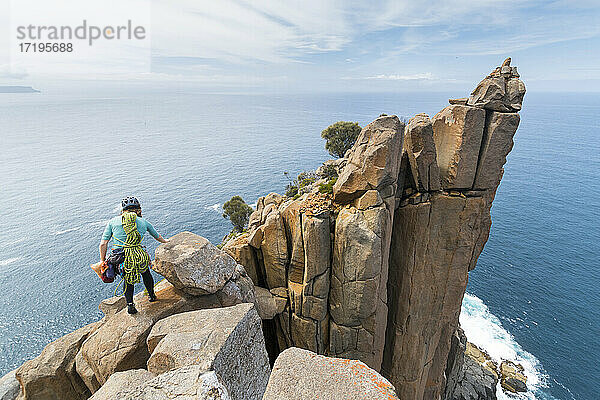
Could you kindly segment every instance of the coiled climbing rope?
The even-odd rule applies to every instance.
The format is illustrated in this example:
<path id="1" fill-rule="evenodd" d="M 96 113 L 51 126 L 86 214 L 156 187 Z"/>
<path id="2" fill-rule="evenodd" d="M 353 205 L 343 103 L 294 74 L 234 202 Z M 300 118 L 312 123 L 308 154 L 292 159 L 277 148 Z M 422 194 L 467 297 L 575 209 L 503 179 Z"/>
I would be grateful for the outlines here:
<path id="1" fill-rule="evenodd" d="M 125 253 L 125 258 L 123 264 L 123 278 L 126 284 L 134 284 L 140 282 L 140 275 L 148 270 L 150 263 L 150 257 L 141 244 L 142 237 L 138 231 L 136 223 L 137 215 L 133 212 L 124 212 L 121 218 L 122 226 L 127 236 L 126 242 L 120 241 Z"/>

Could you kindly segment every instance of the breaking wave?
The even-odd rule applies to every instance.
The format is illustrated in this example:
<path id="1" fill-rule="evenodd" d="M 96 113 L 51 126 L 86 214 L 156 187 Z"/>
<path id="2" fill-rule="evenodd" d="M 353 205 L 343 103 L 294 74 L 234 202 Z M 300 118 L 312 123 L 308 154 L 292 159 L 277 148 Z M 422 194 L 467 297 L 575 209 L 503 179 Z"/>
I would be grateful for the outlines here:
<path id="1" fill-rule="evenodd" d="M 74 228 L 70 228 L 63 230 L 55 231 L 54 233 L 55 235 L 59 235 L 70 232 L 75 231 L 80 229 L 80 227 L 72 227 Z"/>
<path id="2" fill-rule="evenodd" d="M 461 326 L 470 342 L 485 350 L 498 365 L 503 360 L 509 360 L 522 365 L 527 379 L 528 392 L 515 395 L 508 395 L 504 393 L 498 383 L 497 394 L 499 400 L 527 399 L 532 400 L 557 400 L 542 390 L 548 387 L 548 376 L 537 358 L 523 349 L 510 333 L 503 327 L 499 318 L 492 314 L 482 300 L 473 294 L 465 293 L 462 304 L 460 319 Z"/>
<path id="3" fill-rule="evenodd" d="M 13 263 L 21 259 L 21 257 L 12 257 L 14 258 L 9 258 L 4 260 L 0 260 L 0 266 L 5 266 Z"/>
<path id="4" fill-rule="evenodd" d="M 222 205 L 219 203 L 217 203 L 210 206 L 205 206 L 205 209 L 209 209 L 218 212 L 222 211 L 221 210 Z"/>

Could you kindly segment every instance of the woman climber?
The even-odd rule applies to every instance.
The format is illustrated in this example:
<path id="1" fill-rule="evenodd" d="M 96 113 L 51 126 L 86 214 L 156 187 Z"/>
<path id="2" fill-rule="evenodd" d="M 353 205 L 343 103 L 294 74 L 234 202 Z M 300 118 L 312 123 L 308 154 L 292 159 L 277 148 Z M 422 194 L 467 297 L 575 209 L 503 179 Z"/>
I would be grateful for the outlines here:
<path id="1" fill-rule="evenodd" d="M 125 290 L 124 295 L 127 302 L 128 314 L 134 314 L 138 312 L 133 302 L 134 283 L 139 283 L 141 274 L 151 303 L 157 299 L 154 290 L 154 281 L 149 268 L 151 261 L 149 255 L 141 245 L 142 236 L 148 231 L 157 241 L 163 243 L 167 242 L 154 228 L 150 223 L 143 218 L 139 201 L 134 197 L 127 197 L 122 200 L 122 214 L 113 218 L 109 221 L 105 229 L 99 246 L 101 261 L 105 262 L 108 244 L 111 237 L 114 239 L 113 244 L 112 254 L 124 253 L 124 257 L 122 273 L 125 284 Z"/>

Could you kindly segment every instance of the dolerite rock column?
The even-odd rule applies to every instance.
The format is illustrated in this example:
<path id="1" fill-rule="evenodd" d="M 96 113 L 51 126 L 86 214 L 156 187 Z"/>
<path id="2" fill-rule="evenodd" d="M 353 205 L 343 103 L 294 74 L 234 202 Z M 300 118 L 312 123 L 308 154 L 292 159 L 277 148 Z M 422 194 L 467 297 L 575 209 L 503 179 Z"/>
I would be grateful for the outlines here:
<path id="1" fill-rule="evenodd" d="M 348 162 L 342 171 L 334 187 L 334 201 L 343 206 L 335 220 L 335 236 L 333 250 L 329 307 L 331 317 L 329 355 L 337 357 L 360 359 L 370 367 L 379 371 L 382 363 L 388 310 L 387 288 L 389 251 L 391 242 L 396 190 L 399 172 L 404 126 L 396 116 L 384 116 L 378 118 L 363 129 L 348 156 Z"/>
<path id="2" fill-rule="evenodd" d="M 513 145 L 513 138 L 519 122 L 518 114 L 525 89 L 509 59 L 480 83 L 469 99 L 451 100 L 451 104 L 431 119 L 419 114 L 409 122 L 405 132 L 406 144 L 422 143 L 422 146 L 404 146 L 401 173 L 404 188 L 396 194 L 398 207 L 395 212 L 390 259 L 390 273 L 388 283 L 389 309 L 384 361 L 382 372 L 395 386 L 401 398 L 432 399 L 443 395 L 445 387 L 445 373 L 452 336 L 457 328 L 461 304 L 468 280 L 468 271 L 473 269 L 488 237 L 491 225 L 490 208 L 503 172 L 502 168 Z M 423 153 L 436 155 L 438 169 L 429 163 L 431 156 L 423 158 Z"/>

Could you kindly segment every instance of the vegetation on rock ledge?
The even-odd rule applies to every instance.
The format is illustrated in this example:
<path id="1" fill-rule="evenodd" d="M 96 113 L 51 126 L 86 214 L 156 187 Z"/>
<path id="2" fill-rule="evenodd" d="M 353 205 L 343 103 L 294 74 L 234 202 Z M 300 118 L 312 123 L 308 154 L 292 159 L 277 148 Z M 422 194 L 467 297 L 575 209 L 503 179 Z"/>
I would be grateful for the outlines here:
<path id="1" fill-rule="evenodd" d="M 250 214 L 253 212 L 253 209 L 245 203 L 241 196 L 234 196 L 228 201 L 224 203 L 223 210 L 223 217 L 230 220 L 234 228 L 234 231 L 238 232 L 238 233 L 243 231 L 248 222 Z"/>
<path id="2" fill-rule="evenodd" d="M 344 155 L 355 143 L 361 131 L 361 127 L 355 122 L 338 121 L 321 132 L 321 137 L 327 141 L 325 147 L 332 156 L 340 158 L 344 157 Z"/>

